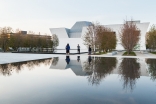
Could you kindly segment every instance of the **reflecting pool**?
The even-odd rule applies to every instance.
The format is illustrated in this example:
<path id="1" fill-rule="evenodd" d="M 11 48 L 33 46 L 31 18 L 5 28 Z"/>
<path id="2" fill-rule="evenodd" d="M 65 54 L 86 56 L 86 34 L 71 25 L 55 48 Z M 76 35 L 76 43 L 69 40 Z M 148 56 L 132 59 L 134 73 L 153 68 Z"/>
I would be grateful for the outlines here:
<path id="1" fill-rule="evenodd" d="M 156 104 L 155 95 L 156 97 L 156 59 L 134 58 L 126 58 L 104 57 L 78 56 L 74 56 L 64 56 L 56 57 L 45 59 L 29 61 L 15 63 L 3 64 L 0 65 L 0 84 L 1 82 L 0 91 L 0 104 Z"/>

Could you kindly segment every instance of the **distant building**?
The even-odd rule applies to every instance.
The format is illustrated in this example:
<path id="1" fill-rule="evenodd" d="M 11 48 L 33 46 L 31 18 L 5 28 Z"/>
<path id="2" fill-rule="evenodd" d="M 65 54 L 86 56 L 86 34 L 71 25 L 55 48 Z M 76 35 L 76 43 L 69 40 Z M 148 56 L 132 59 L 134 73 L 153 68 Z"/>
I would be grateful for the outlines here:
<path id="1" fill-rule="evenodd" d="M 10 35 L 16 35 L 14 34 L 18 35 L 31 36 L 35 38 L 42 37 L 44 37 L 48 40 L 52 40 L 52 36 L 44 35 L 42 35 L 38 34 L 40 35 L 36 34 L 27 34 L 27 31 L 20 31 L 17 33 L 10 33 L 7 35 L 9 39 L 10 37 Z"/>
<path id="2" fill-rule="evenodd" d="M 27 31 L 20 31 L 21 34 L 26 35 L 27 33 Z"/>
<path id="3" fill-rule="evenodd" d="M 50 32 L 51 30 L 52 35 L 55 34 L 58 36 L 59 40 L 59 47 L 58 45 L 57 49 L 65 49 L 65 46 L 68 42 L 70 45 L 71 49 L 77 49 L 77 45 L 79 44 L 82 50 L 83 49 L 87 49 L 87 48 L 83 43 L 82 37 L 85 33 L 86 29 L 86 27 L 92 24 L 91 22 L 85 21 L 79 21 L 81 22 L 76 22 L 71 29 L 63 28 L 50 28 Z"/>
<path id="4" fill-rule="evenodd" d="M 53 36 L 53 34 L 56 34 L 58 36 L 59 40 L 59 47 L 58 45 L 57 49 L 65 49 L 65 46 L 68 42 L 70 45 L 71 49 L 77 49 L 77 45 L 78 43 L 81 47 L 81 49 L 86 49 L 87 51 L 87 47 L 83 44 L 85 42 L 82 39 L 83 35 L 87 32 L 87 27 L 93 23 L 86 21 L 78 21 L 80 22 L 76 22 L 71 29 L 63 28 L 50 28 L 50 30 Z M 136 23 L 136 25 L 141 32 L 140 40 L 138 44 L 139 46 L 138 50 L 146 50 L 145 40 L 145 36 L 148 28 L 149 26 L 149 22 L 144 23 L 140 23 L 140 21 L 132 21 Z M 116 50 L 124 50 L 124 49 L 121 44 L 119 34 L 120 29 L 121 31 L 121 27 L 123 27 L 123 24 L 113 24 L 111 25 L 104 25 L 104 26 L 112 29 L 115 33 L 117 37 L 117 41 Z M 129 22 L 131 21 L 126 21 Z"/>

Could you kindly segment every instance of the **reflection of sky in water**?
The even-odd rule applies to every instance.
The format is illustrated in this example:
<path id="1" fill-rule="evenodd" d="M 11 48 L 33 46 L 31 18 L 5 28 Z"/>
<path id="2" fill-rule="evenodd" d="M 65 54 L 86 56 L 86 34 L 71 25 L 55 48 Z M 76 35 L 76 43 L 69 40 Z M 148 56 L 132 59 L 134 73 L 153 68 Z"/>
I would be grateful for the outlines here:
<path id="1" fill-rule="evenodd" d="M 123 59 L 117 59 L 115 67 L 111 67 L 112 64 L 107 63 L 107 61 L 113 63 L 115 59 L 104 58 L 100 59 L 100 58 L 94 61 L 94 57 L 88 67 L 88 57 L 84 58 L 80 57 L 80 61 L 78 62 L 76 57 L 71 56 L 69 65 L 67 67 L 66 57 L 60 57 L 55 64 L 52 59 L 47 65 L 41 62 L 33 67 L 32 69 L 24 66 L 18 73 L 15 69 L 10 76 L 6 76 L 0 75 L 0 84 L 1 82 L 0 91 L 0 103 L 5 104 L 11 103 L 22 104 L 61 104 L 102 104 L 106 103 L 117 104 L 123 103 L 128 104 L 133 104 L 137 103 L 142 104 L 152 104 L 156 103 L 155 99 L 156 91 L 156 81 L 151 79 L 151 77 L 147 69 L 143 67 L 146 66 L 146 60 L 141 59 L 136 61 L 140 63 L 140 69 L 143 74 L 139 73 L 140 77 L 126 73 L 125 69 L 122 69 L 122 73 L 119 73 L 118 69 Z M 133 86 L 133 90 L 123 88 L 123 81 L 122 76 L 126 76 L 131 77 L 131 80 L 135 80 L 135 85 Z M 93 72 L 100 81 L 99 84 L 93 84 L 89 82 L 88 77 L 93 75 Z M 99 60 L 107 66 L 97 64 L 97 67 L 95 64 Z M 134 67 L 128 69 L 135 70 L 135 63 L 133 63 Z M 82 73 L 82 76 L 80 72 L 87 72 L 87 74 Z M 60 70 L 58 65 L 62 65 Z M 77 71 L 78 75 L 73 71 Z M 127 60 L 130 62 L 132 60 Z M 84 65 L 85 61 L 87 63 Z M 90 68 L 86 70 L 85 68 Z M 53 68 L 56 67 L 56 69 Z M 128 66 L 123 66 L 126 67 Z"/>

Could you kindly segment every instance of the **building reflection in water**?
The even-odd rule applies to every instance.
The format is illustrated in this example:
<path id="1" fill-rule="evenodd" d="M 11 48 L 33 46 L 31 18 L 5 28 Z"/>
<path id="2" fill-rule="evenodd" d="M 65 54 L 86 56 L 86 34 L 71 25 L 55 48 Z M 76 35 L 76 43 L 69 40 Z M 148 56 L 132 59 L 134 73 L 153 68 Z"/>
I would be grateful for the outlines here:
<path id="1" fill-rule="evenodd" d="M 36 60 L 28 61 L 20 62 L 5 64 L 0 64 L 0 74 L 5 75 L 3 76 L 8 76 L 12 75 L 13 72 L 16 71 L 14 72 L 18 73 L 25 67 L 26 67 L 30 70 L 31 70 L 36 66 L 40 66 L 42 64 L 47 65 L 51 64 L 51 58 L 47 58 L 49 59 L 44 59 Z"/>
<path id="2" fill-rule="evenodd" d="M 56 65 L 51 64 L 50 69 L 65 70 L 70 68 L 75 74 L 77 76 L 87 76 L 91 74 L 92 73 L 83 70 L 82 65 L 82 64 L 84 60 L 80 60 L 80 56 L 77 56 L 73 58 L 74 57 L 70 58 L 69 56 L 66 56 L 65 59 L 62 59 L 62 57 L 58 59 L 59 60 Z M 55 59 L 57 57 L 55 57 L 53 58 L 52 59 L 52 64 L 53 62 L 53 61 L 57 60 Z"/>
<path id="3" fill-rule="evenodd" d="M 156 80 L 156 59 L 146 59 L 147 67 L 152 80 L 154 80 L 152 81 Z"/>
<path id="4" fill-rule="evenodd" d="M 52 59 L 52 65 L 55 66 L 56 66 L 59 60 L 59 57 L 55 57 L 53 58 Z"/>
<path id="5" fill-rule="evenodd" d="M 68 58 L 64 57 L 59 57 L 60 59 L 56 58 L 58 59 L 53 58 L 52 64 L 49 69 L 65 70 L 70 68 L 75 74 L 77 76 L 86 76 L 86 77 L 88 81 L 91 85 L 99 85 L 106 76 L 113 74 L 119 75 L 121 76 L 121 80 L 123 84 L 123 89 L 125 89 L 127 91 L 133 91 L 134 88 L 136 84 L 136 80 L 141 76 L 145 77 L 144 76 L 148 77 L 149 75 L 146 68 L 145 59 L 127 58 L 119 59 L 121 58 L 109 57 L 90 57 L 92 56 L 85 57 L 81 57 L 81 59 L 80 61 L 78 56 L 72 56 L 71 55 L 69 64 L 67 64 L 66 59 Z M 150 62 L 152 62 L 151 69 L 152 67 L 151 72 L 154 79 L 156 71 L 155 72 L 156 65 L 153 63 L 156 63 L 154 60 L 152 61 L 147 61 L 150 66 Z M 55 64 L 55 65 L 53 64 L 54 62 Z"/>
<path id="6" fill-rule="evenodd" d="M 84 62 L 83 66 L 84 70 L 93 73 L 87 77 L 90 84 L 91 83 L 92 85 L 96 85 L 100 84 L 101 80 L 107 76 L 107 75 L 111 74 L 112 70 L 115 68 L 116 68 L 117 59 L 115 58 L 99 57 L 90 57 L 89 55 L 88 59 L 88 63 L 87 61 L 85 62 Z"/>
<path id="7" fill-rule="evenodd" d="M 123 58 L 121 63 L 119 67 L 119 73 L 121 76 L 121 78 L 123 82 L 123 89 L 125 89 L 127 91 L 129 88 L 131 92 L 132 90 L 133 92 L 134 86 L 135 88 L 136 81 L 139 77 L 140 79 L 140 63 L 136 61 L 138 60 L 135 58 Z"/>

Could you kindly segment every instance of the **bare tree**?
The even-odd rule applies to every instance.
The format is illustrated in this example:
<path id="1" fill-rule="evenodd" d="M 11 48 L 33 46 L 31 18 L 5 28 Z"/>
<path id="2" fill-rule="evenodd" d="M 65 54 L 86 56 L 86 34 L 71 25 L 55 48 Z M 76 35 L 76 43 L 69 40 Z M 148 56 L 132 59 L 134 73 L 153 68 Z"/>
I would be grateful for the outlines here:
<path id="1" fill-rule="evenodd" d="M 88 26 L 87 31 L 83 37 L 82 37 L 84 41 L 84 45 L 86 45 L 88 47 L 90 44 L 92 48 L 93 46 L 95 49 L 96 46 L 96 42 L 95 42 L 97 34 L 97 28 L 100 26 L 98 22 L 94 23 L 92 23 L 92 24 Z M 94 47 L 94 46 L 95 46 L 95 47 Z"/>
<path id="2" fill-rule="evenodd" d="M 117 39 L 116 41 L 116 36 L 115 32 L 114 32 L 109 28 L 103 26 L 99 26 L 97 29 L 96 42 L 97 46 L 98 44 L 99 52 L 101 52 L 101 50 L 106 51 L 107 53 L 108 49 L 110 52 L 111 50 L 116 48 L 116 43 Z"/>
<path id="3" fill-rule="evenodd" d="M 16 31 L 16 33 L 10 35 L 9 46 L 13 48 L 14 50 L 18 51 L 18 48 L 22 46 L 23 46 L 23 39 L 24 39 L 20 31 L 19 30 L 18 28 Z"/>
<path id="4" fill-rule="evenodd" d="M 54 52 L 54 51 L 59 44 L 59 40 L 57 36 L 57 35 L 54 34 L 52 37 L 52 44 L 50 41 L 52 48 L 52 52 Z"/>
<path id="5" fill-rule="evenodd" d="M 20 30 L 18 28 L 15 33 L 12 33 L 12 28 L 8 27 L 3 27 L 5 28 L 0 28 L 0 48 L 1 46 L 4 51 L 5 51 L 9 48 L 7 47 L 11 47 L 15 50 L 18 51 L 19 47 L 22 47 L 29 48 L 30 53 L 32 51 L 40 50 L 38 51 L 41 51 L 42 50 L 43 52 L 43 48 L 46 48 L 48 53 L 48 50 L 50 47 L 53 53 L 54 51 L 58 45 L 59 43 L 58 37 L 55 35 L 54 34 L 52 39 L 51 40 L 51 36 L 45 35 L 36 35 L 33 31 L 29 31 L 29 34 L 26 35 L 22 34 Z M 35 50 L 33 50 L 34 48 Z"/>
<path id="6" fill-rule="evenodd" d="M 155 50 L 156 48 L 156 26 L 154 25 L 152 25 L 148 33 L 147 34 L 147 38 L 146 36 L 147 39 L 146 40 L 148 48 L 153 49 L 151 50 Z"/>
<path id="7" fill-rule="evenodd" d="M 4 28 L 0 28 L 0 45 L 4 51 L 4 52 L 7 51 L 8 46 L 9 42 L 10 34 L 12 32 L 12 28 L 10 27 L 2 27 Z"/>
<path id="8" fill-rule="evenodd" d="M 100 50 L 99 51 L 100 53 L 103 49 L 103 51 L 107 51 L 110 50 L 115 49 L 116 45 L 116 36 L 115 32 L 112 31 L 112 29 L 105 27 L 101 25 L 99 24 L 101 23 L 95 22 L 97 23 L 92 23 L 92 25 L 88 26 L 86 34 L 83 36 L 84 44 L 87 46 L 91 45 L 91 47 L 93 47 Z"/>
<path id="9" fill-rule="evenodd" d="M 132 21 L 125 21 L 123 27 L 122 26 L 120 33 L 119 31 L 121 43 L 123 47 L 124 47 L 128 54 L 130 54 L 131 50 L 132 52 L 134 48 L 137 44 L 140 38 L 140 31 L 137 27 L 134 21 L 130 20 Z"/>

